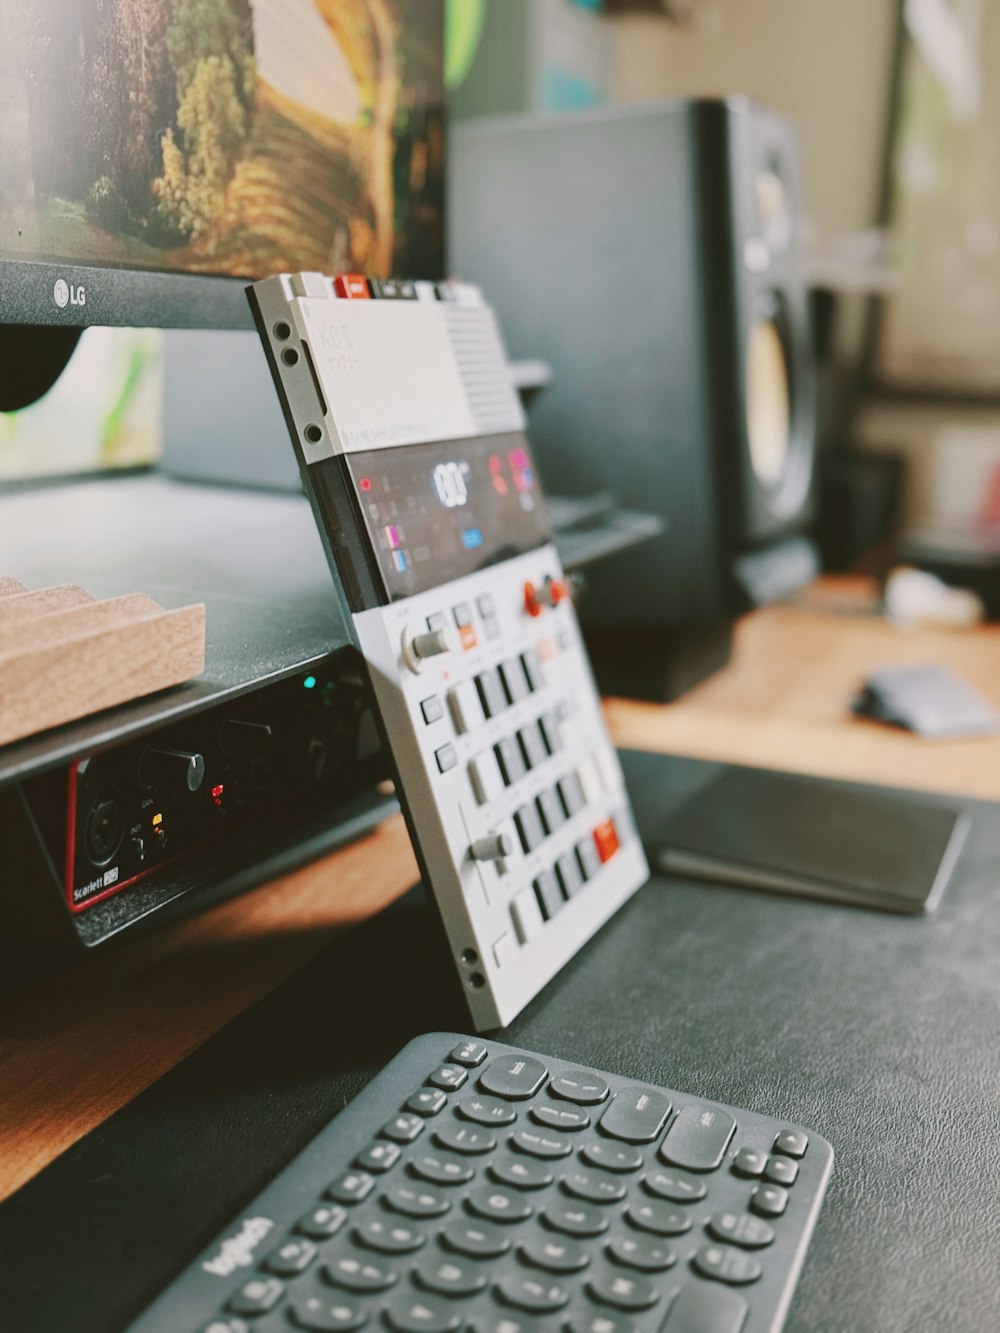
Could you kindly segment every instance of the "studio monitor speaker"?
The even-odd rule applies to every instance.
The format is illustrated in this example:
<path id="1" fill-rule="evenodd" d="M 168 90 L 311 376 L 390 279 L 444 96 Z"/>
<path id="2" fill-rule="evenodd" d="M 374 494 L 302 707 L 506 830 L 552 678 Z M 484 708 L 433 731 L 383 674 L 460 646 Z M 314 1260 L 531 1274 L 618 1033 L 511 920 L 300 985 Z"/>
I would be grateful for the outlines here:
<path id="1" fill-rule="evenodd" d="M 673 697 L 728 660 L 733 622 L 749 608 L 788 595 L 818 570 L 814 546 L 805 534 L 812 514 L 815 431 L 813 371 L 807 300 L 798 247 L 799 179 L 794 131 L 784 119 L 742 99 L 675 102 L 557 116 L 470 122 L 452 131 L 450 150 L 450 265 L 453 272 L 482 285 L 499 312 L 512 356 L 545 358 L 553 368 L 553 381 L 532 407 L 531 433 L 547 488 L 557 493 L 582 495 L 608 489 L 631 507 L 655 511 L 666 522 L 663 535 L 591 572 L 580 609 L 600 684 L 608 691 L 659 699 Z"/>

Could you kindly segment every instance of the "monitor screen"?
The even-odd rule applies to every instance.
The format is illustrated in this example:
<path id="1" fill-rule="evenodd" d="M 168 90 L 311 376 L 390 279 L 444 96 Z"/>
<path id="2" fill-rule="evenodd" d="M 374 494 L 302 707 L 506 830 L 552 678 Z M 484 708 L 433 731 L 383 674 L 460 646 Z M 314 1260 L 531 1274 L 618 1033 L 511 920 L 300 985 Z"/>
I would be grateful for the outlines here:
<path id="1" fill-rule="evenodd" d="M 248 326 L 243 283 L 282 271 L 308 269 L 439 277 L 443 269 L 443 0 L 155 0 L 8 0 L 0 9 L 0 323 Z"/>

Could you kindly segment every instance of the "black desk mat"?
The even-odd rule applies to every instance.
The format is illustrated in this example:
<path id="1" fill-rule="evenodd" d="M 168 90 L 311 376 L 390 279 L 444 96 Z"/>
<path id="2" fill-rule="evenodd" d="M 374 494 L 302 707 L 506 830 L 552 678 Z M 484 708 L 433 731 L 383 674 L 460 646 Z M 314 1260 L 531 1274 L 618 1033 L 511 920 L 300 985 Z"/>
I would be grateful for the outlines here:
<path id="1" fill-rule="evenodd" d="M 1000 1081 L 1000 812 L 986 803 L 964 802 L 975 822 L 953 882 L 934 917 L 910 919 L 760 893 L 655 879 L 629 903 L 506 1031 L 510 1042 L 813 1126 L 831 1139 L 838 1154 L 834 1176 L 785 1329 L 889 1333 L 893 1330 L 979 1333 L 994 1326 L 1000 1297 L 998 1085 Z M 66 1153 L 0 1207 L 0 1329 L 18 1333 L 107 1333 L 120 1328 L 414 1033 L 439 1028 L 466 1028 L 435 919 L 420 889 L 355 929 Z M 641 826 L 651 830 L 663 810 L 719 771 L 719 766 L 631 753 L 625 759 Z"/>

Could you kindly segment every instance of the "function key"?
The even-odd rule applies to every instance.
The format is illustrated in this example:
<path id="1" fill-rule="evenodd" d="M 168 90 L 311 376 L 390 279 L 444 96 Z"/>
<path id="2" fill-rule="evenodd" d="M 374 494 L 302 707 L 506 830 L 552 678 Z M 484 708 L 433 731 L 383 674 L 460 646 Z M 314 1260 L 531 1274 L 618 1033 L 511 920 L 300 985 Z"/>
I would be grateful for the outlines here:
<path id="1" fill-rule="evenodd" d="M 255 1277 L 246 1282 L 228 1301 L 227 1309 L 238 1315 L 254 1316 L 267 1312 L 279 1301 L 284 1293 L 284 1284 L 276 1278 Z"/>
<path id="2" fill-rule="evenodd" d="M 404 1144 L 411 1142 L 423 1132 L 424 1124 L 421 1118 L 412 1114 L 400 1114 L 382 1128 L 380 1132 L 382 1137 Z"/>
<path id="3" fill-rule="evenodd" d="M 506 1224 L 524 1221 L 532 1215 L 534 1210 L 530 1203 L 521 1196 L 512 1194 L 505 1190 L 485 1187 L 471 1191 L 466 1200 L 466 1207 L 479 1217 L 487 1220 Z"/>
<path id="4" fill-rule="evenodd" d="M 474 678 L 486 718 L 495 717 L 507 707 L 507 701 L 500 678 L 495 668 L 488 668 Z"/>
<path id="5" fill-rule="evenodd" d="M 650 1143 L 658 1137 L 672 1109 L 669 1099 L 657 1091 L 634 1087 L 618 1092 L 603 1114 L 599 1122 L 602 1130 L 612 1137 L 635 1143 Z"/>
<path id="6" fill-rule="evenodd" d="M 264 1259 L 262 1265 L 266 1270 L 279 1276 L 291 1277 L 303 1272 L 315 1259 L 318 1249 L 310 1240 L 289 1239 L 271 1251 Z"/>
<path id="7" fill-rule="evenodd" d="M 557 781 L 557 790 L 567 817 L 570 818 L 584 808 L 586 801 L 580 779 L 574 772 Z"/>
<path id="8" fill-rule="evenodd" d="M 497 1096 L 513 1100 L 527 1099 L 535 1095 L 545 1082 L 548 1072 L 542 1062 L 528 1055 L 504 1054 L 494 1058 L 479 1077 L 480 1088 Z"/>
<path id="9" fill-rule="evenodd" d="M 303 1215 L 295 1225 L 295 1231 L 315 1239 L 325 1239 L 335 1234 L 343 1224 L 347 1216 L 345 1209 L 336 1205 L 320 1205 Z"/>
<path id="10" fill-rule="evenodd" d="M 663 1161 L 695 1171 L 708 1171 L 716 1169 L 720 1165 L 735 1130 L 735 1121 L 728 1112 L 720 1108 L 695 1106 L 681 1108 L 658 1151 Z"/>
<path id="11" fill-rule="evenodd" d="M 454 1307 L 421 1295 L 408 1295 L 399 1298 L 388 1307 L 385 1316 L 386 1322 L 393 1333 L 452 1333 L 462 1326 L 462 1318 L 455 1312 Z"/>
<path id="12" fill-rule="evenodd" d="M 569 1293 L 558 1284 L 544 1278 L 536 1278 L 522 1272 L 513 1272 L 504 1276 L 495 1286 L 496 1293 L 505 1304 L 533 1313 L 544 1313 L 559 1310 L 569 1302 Z"/>
<path id="13" fill-rule="evenodd" d="M 545 761 L 548 755 L 543 739 L 536 723 L 531 723 L 516 734 L 528 769 L 536 767 Z"/>
<path id="14" fill-rule="evenodd" d="M 449 743 L 439 748 L 435 752 L 435 757 L 439 771 L 443 774 L 456 766 L 458 761 L 457 753 L 454 746 Z"/>
<path id="15" fill-rule="evenodd" d="M 776 1136 L 772 1151 L 796 1158 L 801 1158 L 805 1155 L 808 1145 L 808 1136 L 804 1131 L 788 1129 L 781 1132 Z"/>
<path id="16" fill-rule="evenodd" d="M 421 1179 L 433 1184 L 448 1185 L 465 1183 L 474 1177 L 474 1169 L 464 1161 L 445 1155 L 427 1153 L 415 1158 L 410 1164 L 409 1168 L 412 1173 Z"/>
<path id="17" fill-rule="evenodd" d="M 692 1282 L 683 1287 L 671 1305 L 659 1333 L 741 1333 L 748 1307 L 745 1301 L 732 1291 L 698 1282 Z"/>
<path id="18" fill-rule="evenodd" d="M 456 627 L 463 628 L 472 624 L 472 612 L 469 604 L 462 602 L 453 607 L 452 613 Z"/>
<path id="19" fill-rule="evenodd" d="M 578 862 L 572 853 L 567 853 L 556 860 L 555 867 L 563 893 L 567 899 L 572 898 L 582 887 L 585 881 Z"/>
<path id="20" fill-rule="evenodd" d="M 547 921 L 558 911 L 565 901 L 563 894 L 553 874 L 549 871 L 543 871 L 534 881 L 533 885 L 540 912 L 543 920 Z"/>
<path id="21" fill-rule="evenodd" d="M 486 1125 L 503 1125 L 513 1123 L 517 1117 L 517 1111 L 505 1100 L 487 1095 L 472 1095 L 464 1098 L 457 1104 L 456 1111 L 462 1118 L 475 1123 Z"/>
<path id="22" fill-rule="evenodd" d="M 494 745 L 494 753 L 497 759 L 504 782 L 508 786 L 512 785 L 525 775 L 527 770 L 519 747 L 513 738 L 507 738 Z"/>
<path id="23" fill-rule="evenodd" d="M 799 1170 L 798 1163 L 790 1158 L 776 1155 L 771 1157 L 764 1170 L 764 1177 L 767 1181 L 788 1187 L 795 1183 Z"/>
<path id="24" fill-rule="evenodd" d="M 356 273 L 343 273 L 336 276 L 333 281 L 334 290 L 337 296 L 343 299 L 371 299 L 368 283 L 364 276 Z"/>
<path id="25" fill-rule="evenodd" d="M 406 1109 L 426 1118 L 439 1114 L 447 1103 L 447 1097 L 444 1091 L 434 1088 L 422 1088 L 413 1094 L 406 1102 Z"/>
<path id="26" fill-rule="evenodd" d="M 618 1263 L 643 1271 L 655 1272 L 667 1270 L 677 1262 L 677 1254 L 669 1244 L 662 1240 L 654 1240 L 651 1236 L 639 1235 L 621 1236 L 614 1239 L 608 1246 L 608 1253 Z"/>
<path id="27" fill-rule="evenodd" d="M 325 1192 L 325 1197 L 343 1204 L 353 1204 L 361 1201 L 371 1192 L 375 1185 L 375 1179 L 365 1171 L 349 1171 L 344 1173 L 336 1180 L 330 1184 Z"/>
<path id="28" fill-rule="evenodd" d="M 468 1077 L 466 1069 L 452 1065 L 441 1065 L 428 1076 L 427 1082 L 432 1085 L 447 1090 L 457 1089 L 465 1083 Z"/>
<path id="29" fill-rule="evenodd" d="M 312 1333 L 350 1333 L 363 1327 L 368 1322 L 368 1314 L 362 1306 L 341 1296 L 336 1297 L 332 1303 L 328 1298 L 313 1296 L 295 1303 L 289 1310 L 289 1317 L 294 1327 Z"/>
<path id="30" fill-rule="evenodd" d="M 479 595 L 476 600 L 477 608 L 481 617 L 485 619 L 490 619 L 496 615 L 496 605 L 492 594 L 487 592 Z"/>
<path id="31" fill-rule="evenodd" d="M 383 1173 L 391 1168 L 399 1158 L 401 1154 L 401 1150 L 396 1144 L 387 1142 L 375 1142 L 357 1156 L 354 1164 L 360 1169 L 374 1174 Z"/>
<path id="32" fill-rule="evenodd" d="M 657 1170 L 647 1173 L 643 1178 L 642 1183 L 647 1192 L 661 1198 L 680 1203 L 691 1203 L 703 1199 L 707 1193 L 707 1187 L 702 1180 L 675 1172 L 666 1172 Z"/>
<path id="33" fill-rule="evenodd" d="M 598 1075 L 585 1070 L 573 1070 L 554 1077 L 550 1085 L 550 1091 L 559 1098 L 582 1105 L 595 1105 L 601 1103 L 607 1099 L 609 1092 L 608 1084 Z"/>
<path id="34" fill-rule="evenodd" d="M 500 664 L 499 671 L 507 697 L 511 705 L 518 703 L 528 695 L 529 688 L 519 659 L 510 659 Z"/>
<path id="35" fill-rule="evenodd" d="M 421 702 L 420 706 L 424 721 L 427 725 L 440 720 L 443 715 L 443 705 L 439 696 L 434 695 L 429 697 Z"/>
<path id="36" fill-rule="evenodd" d="M 576 844 L 575 852 L 582 876 L 585 882 L 593 877 L 601 867 L 601 861 L 592 838 L 587 837 Z"/>
<path id="37" fill-rule="evenodd" d="M 765 1217 L 776 1217 L 782 1215 L 787 1207 L 788 1193 L 783 1187 L 776 1185 L 760 1185 L 754 1189 L 750 1202 L 750 1207 L 758 1214 Z"/>
<path id="38" fill-rule="evenodd" d="M 732 1170 L 739 1175 L 746 1177 L 761 1177 L 768 1160 L 767 1153 L 751 1147 L 743 1147 L 735 1154 L 732 1164 Z"/>
<path id="39" fill-rule="evenodd" d="M 602 1303 L 628 1311 L 647 1309 L 654 1305 L 659 1299 L 659 1292 L 646 1278 L 625 1276 L 609 1273 L 592 1276 L 587 1284 L 591 1294 Z"/>
<path id="40" fill-rule="evenodd" d="M 506 1253 L 511 1247 L 511 1241 L 496 1227 L 487 1222 L 475 1221 L 468 1219 L 457 1219 L 446 1227 L 441 1234 L 442 1241 L 449 1250 L 476 1258 L 496 1258 Z"/>
<path id="41" fill-rule="evenodd" d="M 703 1276 L 732 1285 L 743 1285 L 758 1280 L 763 1270 L 761 1264 L 749 1255 L 731 1247 L 719 1245 L 708 1245 L 700 1248 L 696 1253 L 692 1261 L 694 1267 Z"/>
<path id="42" fill-rule="evenodd" d="M 418 300 L 418 295 L 414 281 L 396 278 L 369 278 L 368 282 L 372 297 L 376 299 L 393 300 Z"/>
<path id="43" fill-rule="evenodd" d="M 582 1108 L 571 1105 L 561 1105 L 545 1102 L 533 1106 L 530 1113 L 532 1120 L 549 1128 L 573 1132 L 587 1128 L 590 1124 L 590 1117 Z"/>
<path id="44" fill-rule="evenodd" d="M 486 1045 L 477 1041 L 470 1040 L 461 1042 L 453 1048 L 448 1057 L 451 1062 L 470 1068 L 477 1067 L 483 1063 L 488 1053 Z"/>
<path id="45" fill-rule="evenodd" d="M 447 629 L 447 619 L 444 612 L 435 612 L 428 616 L 426 622 L 428 631 L 433 633 Z"/>
<path id="46" fill-rule="evenodd" d="M 776 1233 L 765 1221 L 749 1214 L 720 1213 L 715 1215 L 709 1220 L 708 1229 L 711 1235 L 718 1240 L 735 1244 L 743 1248 L 762 1248 L 772 1243 Z"/>
<path id="47" fill-rule="evenodd" d="M 617 828 L 613 819 L 608 819 L 596 827 L 593 835 L 598 857 L 603 864 L 607 862 L 619 851 L 620 843 Z"/>
<path id="48" fill-rule="evenodd" d="M 535 804 L 546 832 L 551 836 L 565 822 L 564 813 L 554 790 L 547 789 L 538 794 Z"/>
<path id="49" fill-rule="evenodd" d="M 541 660 L 536 650 L 532 648 L 521 654 L 520 660 L 524 675 L 529 687 L 530 691 L 534 692 L 543 688 L 545 682 Z"/>
<path id="50" fill-rule="evenodd" d="M 542 1213 L 542 1221 L 549 1228 L 565 1234 L 583 1237 L 592 1237 L 603 1233 L 608 1227 L 607 1215 L 598 1209 L 586 1203 L 566 1200 L 551 1202 Z"/>

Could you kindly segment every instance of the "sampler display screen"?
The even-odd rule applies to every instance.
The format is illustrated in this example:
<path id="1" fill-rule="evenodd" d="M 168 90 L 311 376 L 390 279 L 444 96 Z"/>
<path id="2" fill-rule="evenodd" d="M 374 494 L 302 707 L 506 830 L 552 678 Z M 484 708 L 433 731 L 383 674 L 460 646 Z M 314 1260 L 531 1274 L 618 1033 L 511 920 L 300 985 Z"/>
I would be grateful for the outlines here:
<path id="1" fill-rule="evenodd" d="M 523 434 L 505 434 L 472 439 L 447 441 L 359 452 L 349 456 L 349 465 L 366 525 L 392 602 L 540 547 L 552 537 L 538 483 L 534 462 Z"/>

